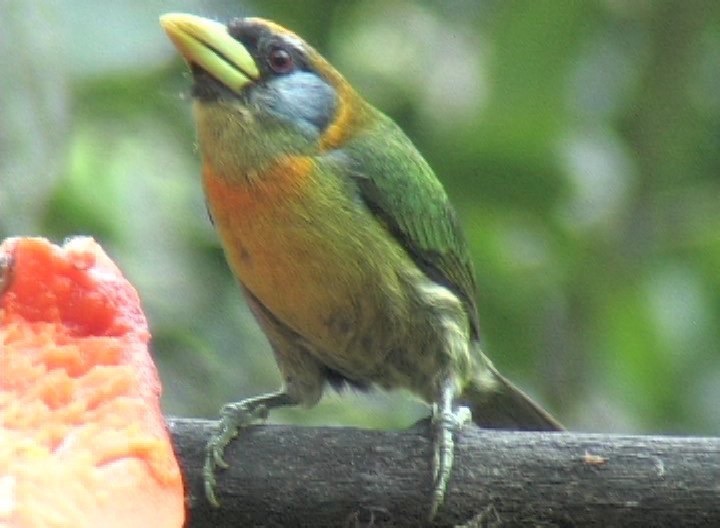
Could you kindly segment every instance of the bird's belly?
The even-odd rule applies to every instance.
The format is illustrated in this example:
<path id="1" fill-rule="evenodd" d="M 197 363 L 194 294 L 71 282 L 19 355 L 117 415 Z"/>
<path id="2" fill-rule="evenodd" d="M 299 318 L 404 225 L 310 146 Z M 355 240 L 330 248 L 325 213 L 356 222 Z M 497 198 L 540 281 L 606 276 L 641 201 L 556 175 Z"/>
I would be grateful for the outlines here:
<path id="1" fill-rule="evenodd" d="M 368 378 L 379 365 L 392 346 L 382 333 L 392 325 L 399 334 L 406 321 L 407 299 L 391 267 L 381 269 L 369 263 L 366 256 L 347 247 L 332 247 L 322 240 L 308 241 L 300 232 L 288 237 L 279 237 L 270 233 L 259 245 L 243 240 L 229 248 L 234 269 L 241 281 L 274 316 L 301 336 L 312 346 L 313 352 L 325 364 L 349 377 Z"/>
<path id="2" fill-rule="evenodd" d="M 230 267 L 241 282 L 274 316 L 308 342 L 321 362 L 351 378 L 374 381 L 386 355 L 396 348 L 411 319 L 411 297 L 406 280 L 409 271 L 419 272 L 410 258 L 373 218 L 366 213 L 349 208 L 330 210 L 306 201 L 299 204 L 286 203 L 239 213 L 237 209 L 227 210 L 211 203 L 211 209 Z"/>

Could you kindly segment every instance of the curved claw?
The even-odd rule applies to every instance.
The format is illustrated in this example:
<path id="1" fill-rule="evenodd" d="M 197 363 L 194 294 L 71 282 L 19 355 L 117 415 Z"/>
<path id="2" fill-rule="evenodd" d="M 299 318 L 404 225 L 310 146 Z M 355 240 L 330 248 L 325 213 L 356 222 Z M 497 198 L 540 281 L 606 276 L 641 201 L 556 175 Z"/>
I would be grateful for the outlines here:
<path id="1" fill-rule="evenodd" d="M 222 435 L 212 437 L 207 446 L 206 463 L 206 468 L 209 464 L 211 466 L 210 470 L 212 471 L 216 466 L 226 470 L 229 466 L 223 457 L 225 448 L 231 440 Z"/>
<path id="2" fill-rule="evenodd" d="M 205 494 L 208 500 L 214 507 L 218 507 L 219 503 L 215 491 L 217 482 L 214 473 L 216 468 L 226 469 L 230 466 L 224 459 L 224 450 L 237 435 L 240 428 L 249 425 L 258 420 L 258 414 L 262 419 L 267 416 L 267 411 L 262 411 L 263 405 L 252 406 L 245 402 L 236 402 L 238 403 L 226 404 L 221 410 L 221 416 L 216 433 L 212 435 L 206 446 L 206 456 L 203 470 Z"/>
<path id="3" fill-rule="evenodd" d="M 223 458 L 223 454 L 226 443 L 223 445 L 219 436 L 213 435 L 206 446 L 206 455 L 203 470 L 204 488 L 206 497 L 213 507 L 219 507 L 220 504 L 215 493 L 215 488 L 217 483 L 214 472 L 216 467 L 226 469 L 228 465 Z"/>
<path id="4" fill-rule="evenodd" d="M 433 439 L 434 450 L 433 463 L 433 496 L 429 516 L 431 521 L 437 513 L 439 507 L 443 504 L 448 482 L 452 470 L 454 455 L 454 442 L 453 435 L 457 434 L 465 424 L 471 420 L 471 414 L 468 408 L 460 407 L 453 412 L 451 405 L 435 405 L 433 409 L 432 423 L 435 427 L 435 435 Z"/>
<path id="5" fill-rule="evenodd" d="M 206 497 L 212 506 L 219 508 L 220 504 L 215 492 L 217 481 L 215 475 L 215 468 L 226 469 L 230 466 L 224 459 L 224 450 L 238 434 L 240 429 L 266 419 L 271 408 L 294 403 L 285 392 L 279 392 L 224 405 L 220 412 L 220 419 L 215 433 L 211 435 L 206 447 L 205 461 L 203 468 L 204 489 Z"/>
<path id="6" fill-rule="evenodd" d="M 203 471 L 204 481 L 204 487 L 205 495 L 208 501 L 213 507 L 218 508 L 220 505 L 215 493 L 216 481 L 213 471 L 207 472 L 207 462 Z"/>

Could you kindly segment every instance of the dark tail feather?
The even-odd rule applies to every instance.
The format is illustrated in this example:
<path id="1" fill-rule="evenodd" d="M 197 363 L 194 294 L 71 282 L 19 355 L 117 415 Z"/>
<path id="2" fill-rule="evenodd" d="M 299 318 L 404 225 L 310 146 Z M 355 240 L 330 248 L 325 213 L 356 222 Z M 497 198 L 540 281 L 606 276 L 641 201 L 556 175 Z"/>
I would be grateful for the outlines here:
<path id="1" fill-rule="evenodd" d="M 559 431 L 564 430 L 562 425 L 518 388 L 489 365 L 490 371 L 485 379 L 479 380 L 467 387 L 460 398 L 460 402 L 469 405 L 473 420 L 479 427 L 497 429 L 535 431 Z"/>

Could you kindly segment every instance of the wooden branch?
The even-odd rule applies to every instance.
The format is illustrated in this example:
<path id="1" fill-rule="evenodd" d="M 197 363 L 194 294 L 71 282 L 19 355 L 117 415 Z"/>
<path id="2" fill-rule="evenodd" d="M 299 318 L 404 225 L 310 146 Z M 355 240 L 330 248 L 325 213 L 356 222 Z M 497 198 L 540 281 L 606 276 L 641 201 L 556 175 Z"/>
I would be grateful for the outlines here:
<path id="1" fill-rule="evenodd" d="M 446 500 L 436 519 L 437 526 L 463 525 L 468 527 L 545 526 L 720 526 L 720 439 L 593 435 L 588 434 L 496 432 L 466 426 L 458 440 L 455 463 Z M 215 422 L 183 419 L 168 420 L 185 476 L 191 528 L 251 526 L 421 526 L 426 517 L 431 495 L 430 469 L 431 449 L 427 422 L 405 431 L 380 431 L 330 427 L 252 426 L 242 433 L 225 452 L 230 468 L 218 473 L 220 509 L 211 508 L 204 497 L 201 473 L 205 444 Z"/>

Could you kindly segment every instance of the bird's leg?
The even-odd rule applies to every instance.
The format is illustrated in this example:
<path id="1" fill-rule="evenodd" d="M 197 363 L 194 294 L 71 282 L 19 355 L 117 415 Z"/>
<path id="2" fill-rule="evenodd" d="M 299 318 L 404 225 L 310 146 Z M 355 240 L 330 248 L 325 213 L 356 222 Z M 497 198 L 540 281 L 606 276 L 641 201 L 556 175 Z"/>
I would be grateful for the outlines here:
<path id="1" fill-rule="evenodd" d="M 213 506 L 218 507 L 219 503 L 215 493 L 216 484 L 215 471 L 216 466 L 225 469 L 228 465 L 223 458 L 223 454 L 226 447 L 238 434 L 239 429 L 266 419 L 270 410 L 278 407 L 294 405 L 298 402 L 286 392 L 281 390 L 276 392 L 262 395 L 237 402 L 228 403 L 221 408 L 218 428 L 207 443 L 205 461 L 203 471 L 205 493 L 208 500 Z"/>
<path id="2" fill-rule="evenodd" d="M 434 455 L 433 462 L 433 479 L 434 485 L 432 502 L 429 517 L 432 520 L 443 502 L 454 459 L 454 442 L 453 435 L 459 431 L 471 418 L 469 409 L 461 406 L 456 409 L 453 406 L 455 395 L 455 384 L 453 380 L 447 379 L 442 386 L 439 399 L 433 406 L 433 414 L 432 418 Z"/>

